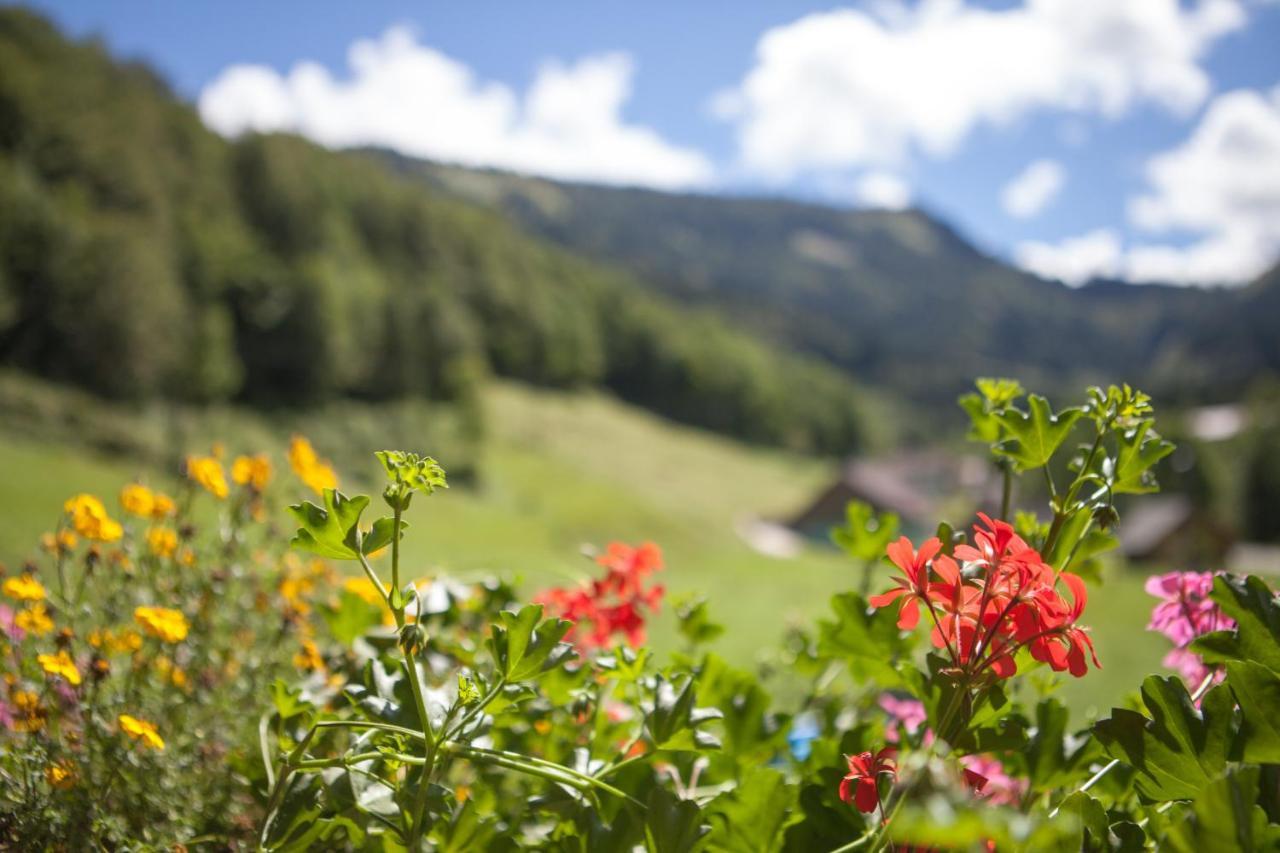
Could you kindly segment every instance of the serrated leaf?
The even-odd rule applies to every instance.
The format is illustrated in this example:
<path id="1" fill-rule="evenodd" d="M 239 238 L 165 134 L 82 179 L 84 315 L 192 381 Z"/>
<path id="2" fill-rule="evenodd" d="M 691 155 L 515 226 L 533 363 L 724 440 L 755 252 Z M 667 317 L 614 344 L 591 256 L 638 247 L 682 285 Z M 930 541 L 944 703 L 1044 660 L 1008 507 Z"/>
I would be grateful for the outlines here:
<path id="1" fill-rule="evenodd" d="M 902 685 L 902 679 L 894 664 L 911 647 L 911 635 L 904 636 L 897 626 L 896 607 L 871 609 L 863 597 L 852 591 L 835 595 L 830 602 L 836 618 L 832 621 L 820 620 L 818 650 L 820 655 L 834 657 L 845 661 L 854 679 L 859 682 L 874 681 L 884 689 Z"/>
<path id="2" fill-rule="evenodd" d="M 1117 453 L 1113 463 L 1104 467 L 1113 494 L 1144 494 L 1159 491 L 1150 468 L 1174 451 L 1175 446 L 1150 430 L 1152 421 L 1144 421 L 1119 435 Z"/>
<path id="3" fill-rule="evenodd" d="M 695 802 L 678 798 L 663 787 L 655 787 L 650 793 L 647 803 L 645 831 L 646 839 L 646 850 L 650 853 L 689 853 L 700 847 L 701 840 L 711 828 L 704 822 L 701 810 Z"/>
<path id="4" fill-rule="evenodd" d="M 1280 847 L 1280 827 L 1269 825 L 1264 810 L 1257 804 L 1259 767 L 1245 767 L 1234 771 L 1211 783 L 1196 797 L 1186 818 L 1173 823 L 1160 848 L 1182 853 L 1201 853 L 1205 851 L 1272 851 Z"/>
<path id="5" fill-rule="evenodd" d="M 574 625 L 570 621 L 553 618 L 538 623 L 542 615 L 542 605 L 528 605 L 517 612 L 503 611 L 500 615 L 501 625 L 491 625 L 490 649 L 499 667 L 509 682 L 525 681 L 566 662 L 576 656 L 572 646 L 560 641 Z"/>
<path id="6" fill-rule="evenodd" d="M 1221 775 L 1226 766 L 1232 735 L 1233 700 L 1228 689 L 1220 684 L 1204 695 L 1200 710 L 1195 707 L 1181 680 L 1174 677 L 1149 676 L 1144 682 L 1140 693 L 1151 718 L 1129 709 L 1113 709 L 1112 718 L 1095 723 L 1093 731 L 1107 754 L 1134 768 L 1136 790 L 1148 801 L 1163 801 L 1194 798 L 1207 784 Z"/>
<path id="7" fill-rule="evenodd" d="M 1191 650 L 1200 655 L 1208 664 L 1234 660 L 1253 661 L 1280 673 L 1280 603 L 1264 581 L 1256 576 L 1242 578 L 1225 575 L 1215 577 L 1211 598 L 1238 624 L 1235 630 L 1213 632 L 1196 639 L 1190 646 Z"/>
<path id="8" fill-rule="evenodd" d="M 357 543 L 359 518 L 369 502 L 368 496 L 359 495 L 349 498 L 335 489 L 326 489 L 323 493 L 324 507 L 308 501 L 287 508 L 300 525 L 291 543 L 293 547 L 332 559 L 349 560 L 358 558 Z"/>
<path id="9" fill-rule="evenodd" d="M 1240 759 L 1247 762 L 1275 764 L 1280 762 L 1280 675 L 1263 665 L 1247 661 L 1231 661 L 1226 664 L 1228 685 L 1241 711 L 1241 721 L 1238 738 Z"/>
<path id="10" fill-rule="evenodd" d="M 757 766 L 745 774 L 736 788 L 715 798 L 707 807 L 707 815 L 713 829 L 706 842 L 709 850 L 751 853 L 770 853 L 780 848 L 786 827 L 800 818 L 794 807 L 798 790 L 797 786 L 788 785 L 784 774 L 772 768 Z"/>
<path id="11" fill-rule="evenodd" d="M 1024 472 L 1044 466 L 1067 438 L 1075 424 L 1083 414 L 1083 410 L 1076 408 L 1068 408 L 1054 414 L 1047 399 L 1038 395 L 1028 397 L 1029 412 L 1009 408 L 996 414 L 1010 439 L 1001 444 L 997 451 L 1013 460 L 1018 471 Z"/>
<path id="12" fill-rule="evenodd" d="M 395 522 L 392 517 L 384 517 L 376 520 L 369 531 L 362 536 L 361 545 L 364 555 L 369 555 L 390 545 L 392 541 Z M 408 523 L 402 520 L 399 528 L 401 540 L 403 538 L 403 531 L 408 528 Z"/>
<path id="13" fill-rule="evenodd" d="M 853 558 L 864 561 L 875 560 L 883 556 L 888 545 L 897 538 L 900 522 L 898 515 L 892 512 L 878 513 L 867 503 L 855 500 L 847 502 L 845 511 L 846 519 L 844 525 L 833 529 L 830 534 L 833 542 Z"/>

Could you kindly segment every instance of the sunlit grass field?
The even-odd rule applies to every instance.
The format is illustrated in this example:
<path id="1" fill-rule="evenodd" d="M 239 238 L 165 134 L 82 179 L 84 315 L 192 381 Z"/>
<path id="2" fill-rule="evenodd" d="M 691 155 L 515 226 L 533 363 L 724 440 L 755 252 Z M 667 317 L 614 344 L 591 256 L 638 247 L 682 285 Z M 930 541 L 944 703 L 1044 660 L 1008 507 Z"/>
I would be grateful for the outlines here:
<path id="1" fill-rule="evenodd" d="M 718 650 L 744 666 L 777 643 L 789 622 L 808 623 L 825 614 L 831 594 L 856 584 L 859 570 L 833 550 L 814 546 L 795 559 L 779 560 L 758 554 L 738 539 L 733 522 L 745 515 L 784 516 L 804 504 L 831 474 L 827 462 L 754 448 L 674 425 L 600 395 L 555 393 L 497 384 L 486 395 L 488 431 L 478 481 L 414 503 L 409 518 L 416 531 L 407 540 L 408 567 L 422 575 L 442 571 L 470 577 L 493 573 L 520 580 L 526 590 L 570 581 L 590 571 L 582 548 L 615 540 L 658 542 L 665 551 L 667 568 L 662 579 L 673 596 L 698 592 L 708 597 L 713 617 L 727 626 Z M 0 561 L 14 567 L 34 551 L 40 532 L 51 529 L 67 496 L 81 490 L 113 498 L 122 484 L 137 476 L 161 486 L 169 474 L 70 443 L 8 433 L 0 416 Z M 1142 590 L 1143 575 L 1112 567 L 1101 587 L 1092 588 L 1086 622 L 1092 626 L 1104 669 L 1063 687 L 1063 696 L 1081 713 L 1104 712 L 1136 688 L 1143 674 L 1158 669 L 1166 641 L 1143 630 L 1152 603 Z M 288 474 L 282 453 L 288 431 L 273 435 L 247 416 L 245 429 L 225 414 L 219 420 L 229 452 L 270 450 L 279 475 L 272 494 L 281 505 L 304 496 L 302 486 Z M 341 470 L 345 486 L 356 492 L 374 477 L 376 464 L 370 455 L 365 471 Z M 654 638 L 659 648 L 673 645 L 673 622 L 669 607 L 656 622 Z M 362 458 L 344 447 L 343 458 Z"/>

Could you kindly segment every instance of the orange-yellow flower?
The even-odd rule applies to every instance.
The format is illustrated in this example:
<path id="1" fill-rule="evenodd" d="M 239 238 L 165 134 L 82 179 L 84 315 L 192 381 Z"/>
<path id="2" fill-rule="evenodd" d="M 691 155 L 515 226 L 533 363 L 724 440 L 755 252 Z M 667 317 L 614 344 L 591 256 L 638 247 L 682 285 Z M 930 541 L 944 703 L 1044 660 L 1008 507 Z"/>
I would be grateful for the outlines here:
<path id="1" fill-rule="evenodd" d="M 186 461 L 187 473 L 190 478 L 219 499 L 225 499 L 229 493 L 229 489 L 222 466 L 218 459 L 212 456 L 189 456 Z"/>
<path id="2" fill-rule="evenodd" d="M 29 733 L 38 731 L 43 728 L 47 714 L 46 710 L 40 706 L 39 699 L 35 693 L 24 690 L 13 690 L 10 697 L 15 713 L 13 724 L 15 730 Z"/>
<path id="3" fill-rule="evenodd" d="M 249 485 L 256 491 L 261 492 L 265 490 L 272 476 L 272 466 L 268 458 L 264 453 L 253 456 L 241 455 L 234 460 L 232 467 L 232 480 L 239 485 Z"/>
<path id="4" fill-rule="evenodd" d="M 120 503 L 126 512 L 143 518 L 150 517 L 154 511 L 155 503 L 155 496 L 151 490 L 141 484 L 133 483 L 123 487 L 119 496 Z"/>
<path id="5" fill-rule="evenodd" d="M 315 642 L 309 639 L 302 640 L 302 649 L 293 656 L 293 662 L 296 668 L 306 671 L 319 671 L 325 668 L 324 661 Z"/>
<path id="6" fill-rule="evenodd" d="M 185 639 L 189 629 L 185 617 L 181 611 L 167 608 L 142 606 L 135 609 L 134 614 L 135 620 L 146 633 L 168 643 L 178 643 Z"/>
<path id="7" fill-rule="evenodd" d="M 76 532 L 87 538 L 105 542 L 119 540 L 123 534 L 123 528 L 119 523 L 109 517 L 103 504 L 97 497 L 87 494 L 79 494 L 66 501 L 64 507 Z"/>
<path id="8" fill-rule="evenodd" d="M 366 577 L 352 577 L 345 580 L 343 584 L 344 590 L 359 597 L 368 603 L 376 605 L 383 603 L 383 597 L 371 580 Z"/>
<path id="9" fill-rule="evenodd" d="M 300 435 L 294 435 L 291 440 L 288 456 L 291 467 L 304 484 L 319 494 L 326 489 L 338 488 L 338 477 L 328 461 L 320 459 L 308 439 Z"/>
<path id="10" fill-rule="evenodd" d="M 72 766 L 65 762 L 59 762 L 46 768 L 46 780 L 52 788 L 65 790 L 75 785 L 76 775 Z"/>
<path id="11" fill-rule="evenodd" d="M 27 601 L 40 601 L 46 598 L 47 593 L 42 584 L 30 573 L 25 573 L 20 576 L 6 579 L 3 585 L 3 593 L 10 598 Z"/>
<path id="12" fill-rule="evenodd" d="M 147 531 L 147 541 L 149 549 L 155 556 L 166 558 L 173 556 L 178 546 L 178 537 L 176 532 L 170 528 L 160 527 L 154 527 Z"/>
<path id="13" fill-rule="evenodd" d="M 37 661 L 46 673 L 64 678 L 68 682 L 72 685 L 79 685 L 81 681 L 81 676 L 69 654 L 64 650 L 60 650 L 55 654 L 41 654 L 37 656 Z"/>
<path id="14" fill-rule="evenodd" d="M 158 751 L 163 751 L 165 747 L 164 742 L 158 734 L 155 726 L 151 723 L 126 714 L 119 714 L 118 721 L 121 729 L 131 737 L 142 742 L 147 746 Z"/>
<path id="15" fill-rule="evenodd" d="M 53 630 L 54 624 L 47 611 L 43 602 L 36 602 L 27 608 L 20 611 L 15 615 L 14 620 L 16 626 L 26 632 L 36 636 L 44 636 Z"/>
<path id="16" fill-rule="evenodd" d="M 156 491 L 153 495 L 153 502 L 151 514 L 152 519 L 162 520 L 175 514 L 177 509 L 176 504 L 172 498 Z"/>

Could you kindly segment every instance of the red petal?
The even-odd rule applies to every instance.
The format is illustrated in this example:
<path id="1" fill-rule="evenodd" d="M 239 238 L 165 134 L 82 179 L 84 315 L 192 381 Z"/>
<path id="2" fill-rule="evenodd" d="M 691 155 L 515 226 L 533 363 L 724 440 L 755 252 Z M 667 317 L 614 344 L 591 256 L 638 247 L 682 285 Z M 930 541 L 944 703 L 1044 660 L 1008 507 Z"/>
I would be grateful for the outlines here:
<path id="1" fill-rule="evenodd" d="M 863 777 L 858 780 L 854 798 L 855 804 L 859 811 L 866 813 L 874 812 L 879 802 L 879 799 L 875 777 Z"/>
<path id="2" fill-rule="evenodd" d="M 868 599 L 868 603 L 871 607 L 876 608 L 886 607 L 908 591 L 906 589 L 899 587 L 884 593 L 872 596 Z"/>
<path id="3" fill-rule="evenodd" d="M 904 601 L 900 610 L 897 624 L 900 629 L 905 630 L 913 630 L 918 623 L 919 619 L 919 604 L 918 599 L 913 596 Z"/>

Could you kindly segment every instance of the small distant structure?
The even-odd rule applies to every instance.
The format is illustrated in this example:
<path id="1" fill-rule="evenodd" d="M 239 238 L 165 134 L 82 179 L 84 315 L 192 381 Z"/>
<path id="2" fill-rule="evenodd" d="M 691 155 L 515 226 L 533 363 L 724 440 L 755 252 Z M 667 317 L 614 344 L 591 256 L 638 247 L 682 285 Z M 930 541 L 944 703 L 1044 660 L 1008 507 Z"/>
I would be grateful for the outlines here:
<path id="1" fill-rule="evenodd" d="M 1228 440 L 1237 436 L 1249 425 L 1248 414 L 1244 406 L 1237 404 L 1226 404 L 1193 408 L 1187 412 L 1186 419 L 1188 432 L 1195 438 L 1205 442 L 1215 442 Z"/>
<path id="2" fill-rule="evenodd" d="M 973 516 L 974 510 L 999 506 L 999 484 L 990 465 L 977 457 L 956 455 L 940 450 L 928 450 L 875 459 L 854 459 L 845 464 L 834 481 L 807 506 L 787 523 L 788 528 L 809 539 L 827 540 L 831 529 L 845 523 L 845 506 L 852 500 L 864 501 L 879 512 L 892 512 L 898 514 L 904 535 L 916 537 L 932 532 L 941 518 L 967 519 Z"/>
<path id="3" fill-rule="evenodd" d="M 1235 543 L 1232 532 L 1186 497 L 1180 495 L 1146 496 L 1134 503 L 1131 509 L 1122 510 L 1116 532 L 1120 541 L 1120 551 L 1130 562 L 1156 564 L 1175 568 L 1206 570 L 1220 568 Z"/>

